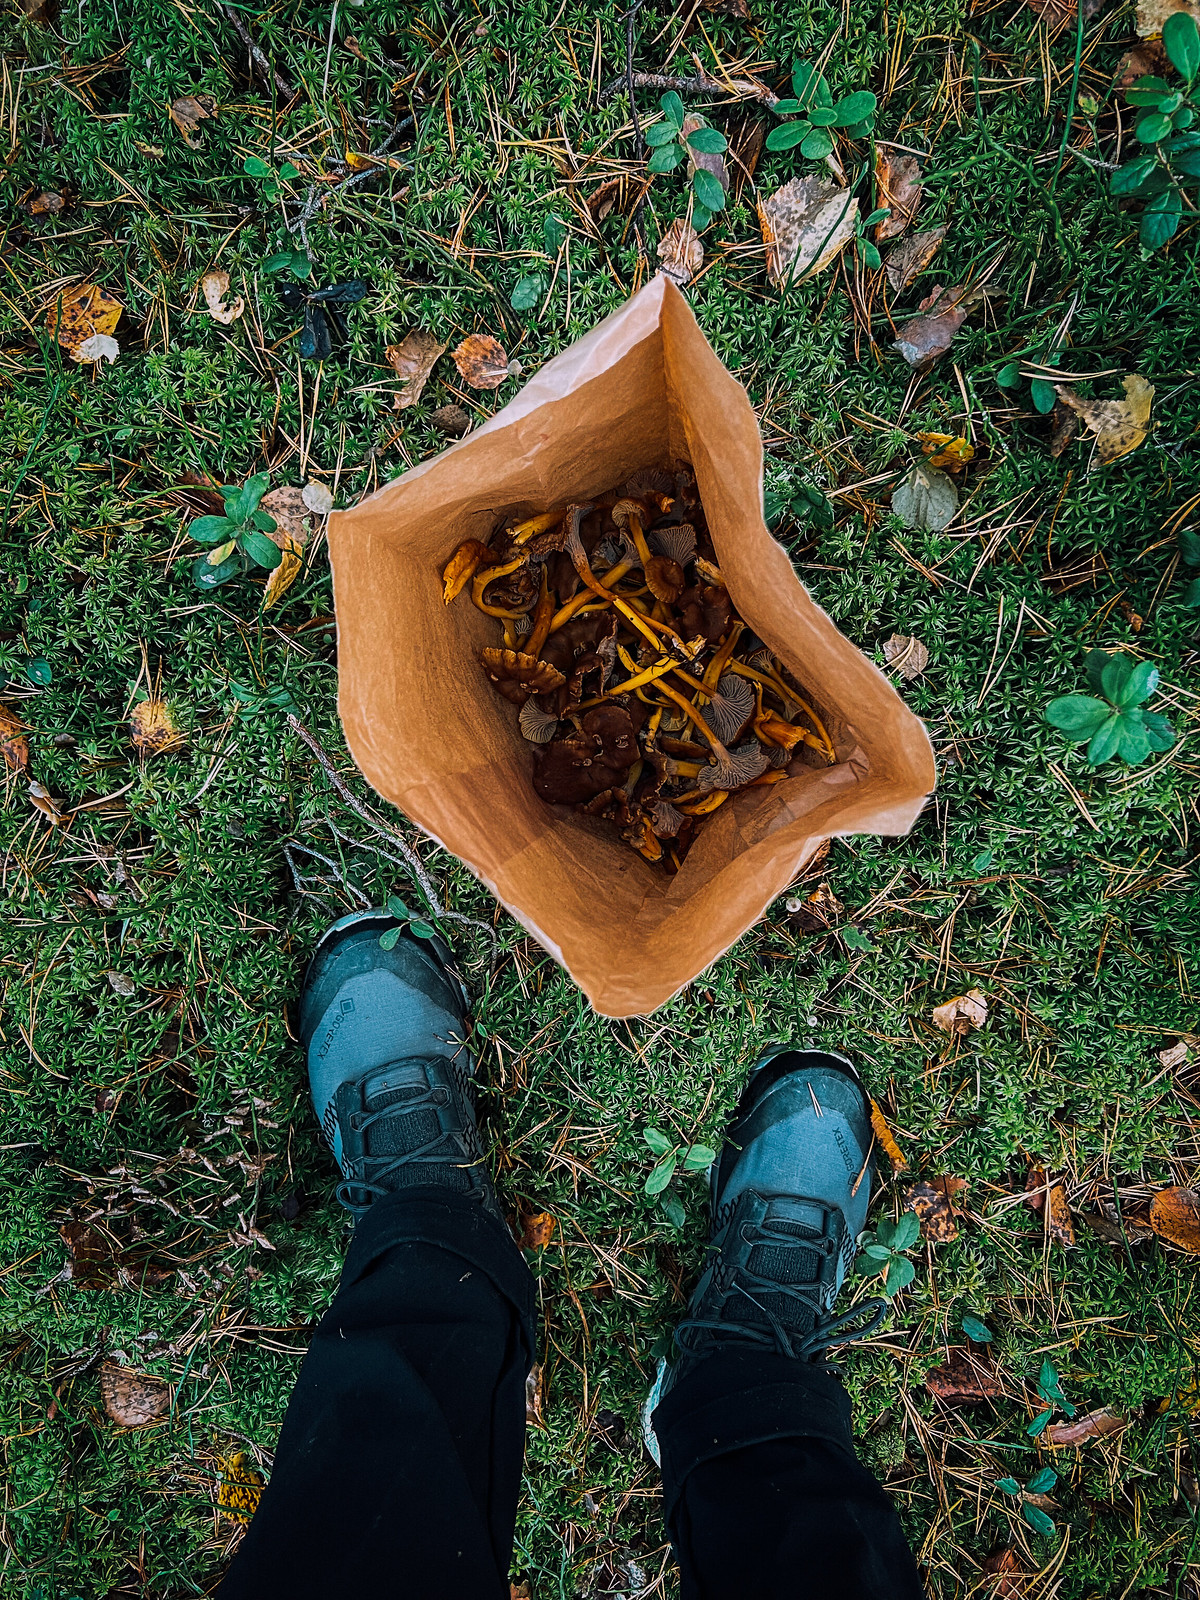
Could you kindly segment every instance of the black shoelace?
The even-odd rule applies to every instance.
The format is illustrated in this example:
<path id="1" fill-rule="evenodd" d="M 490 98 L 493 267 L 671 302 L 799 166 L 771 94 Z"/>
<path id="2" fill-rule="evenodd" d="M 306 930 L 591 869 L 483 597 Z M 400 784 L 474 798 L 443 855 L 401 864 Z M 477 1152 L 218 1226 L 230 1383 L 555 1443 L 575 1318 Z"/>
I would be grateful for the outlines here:
<path id="1" fill-rule="evenodd" d="M 728 1278 L 725 1286 L 745 1296 L 761 1315 L 763 1322 L 696 1317 L 686 1318 L 676 1329 L 675 1340 L 680 1352 L 694 1357 L 712 1353 L 715 1348 L 734 1342 L 762 1350 L 772 1350 L 794 1359 L 810 1359 L 837 1344 L 856 1342 L 869 1336 L 879 1328 L 888 1308 L 887 1299 L 873 1298 L 831 1319 L 822 1314 L 820 1281 L 789 1283 L 753 1272 L 747 1266 L 737 1265 Z M 763 1226 L 745 1225 L 740 1233 L 746 1244 L 805 1250 L 825 1261 L 838 1248 L 832 1239 L 810 1239 L 767 1223 Z M 805 1327 L 790 1327 L 759 1296 L 782 1297 L 795 1304 Z M 860 1327 L 852 1326 L 869 1314 L 869 1320 Z"/>
<path id="2" fill-rule="evenodd" d="M 396 1186 L 388 1181 L 406 1167 L 413 1165 L 436 1165 L 466 1168 L 478 1164 L 470 1155 L 461 1132 L 440 1131 L 434 1138 L 410 1151 L 390 1152 L 374 1156 L 363 1153 L 363 1178 L 340 1182 L 336 1191 L 339 1202 L 357 1216 L 361 1216 L 374 1200 L 390 1192 Z M 448 1103 L 451 1091 L 439 1085 L 414 1098 L 396 1101 L 372 1111 L 354 1114 L 350 1120 L 353 1131 L 365 1133 L 368 1128 L 384 1119 L 438 1108 Z M 473 1188 L 469 1193 L 479 1196 L 482 1192 Z"/>

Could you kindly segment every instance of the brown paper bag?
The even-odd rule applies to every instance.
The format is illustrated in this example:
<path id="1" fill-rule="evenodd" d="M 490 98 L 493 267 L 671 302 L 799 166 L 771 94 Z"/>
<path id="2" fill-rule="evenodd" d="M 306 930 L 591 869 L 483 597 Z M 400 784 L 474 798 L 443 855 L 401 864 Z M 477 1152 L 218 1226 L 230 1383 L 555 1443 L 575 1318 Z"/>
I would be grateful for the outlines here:
<path id="1" fill-rule="evenodd" d="M 929 738 L 881 673 L 841 635 L 804 589 L 762 520 L 762 448 L 750 400 L 709 346 L 681 292 L 660 275 L 582 340 L 549 362 L 510 403 L 478 430 L 329 522 L 339 640 L 339 707 L 349 748 L 372 787 L 472 868 L 520 923 L 570 972 L 599 1012 L 615 1018 L 650 1012 L 705 969 L 752 924 L 829 835 L 861 832 L 897 835 L 910 828 L 935 780 Z M 464 600 L 443 606 L 439 571 L 463 538 L 487 540 L 500 519 L 591 498 L 634 473 L 676 458 L 692 462 L 720 567 L 738 612 L 787 666 L 824 719 L 838 755 L 836 765 L 806 767 L 774 786 L 744 790 L 708 817 L 677 876 L 646 863 L 602 821 L 547 807 L 531 788 L 532 747 L 521 737 L 513 707 L 496 695 L 479 665 L 479 648 L 494 643 L 495 624 Z"/>

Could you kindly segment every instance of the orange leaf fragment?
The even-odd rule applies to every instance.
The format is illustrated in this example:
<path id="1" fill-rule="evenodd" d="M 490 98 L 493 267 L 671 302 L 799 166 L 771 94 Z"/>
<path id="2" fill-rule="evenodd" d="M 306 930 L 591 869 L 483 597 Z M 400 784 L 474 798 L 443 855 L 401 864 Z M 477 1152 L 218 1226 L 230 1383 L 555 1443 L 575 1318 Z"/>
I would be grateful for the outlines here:
<path id="1" fill-rule="evenodd" d="M 1044 1213 L 1045 1227 L 1049 1237 L 1066 1247 L 1074 1246 L 1076 1240 L 1072 1216 L 1062 1183 L 1048 1182 L 1046 1168 L 1035 1164 L 1028 1174 L 1026 1186 L 1027 1196 L 1026 1203 L 1037 1212 Z"/>
<path id="2" fill-rule="evenodd" d="M 215 103 L 209 95 L 179 97 L 169 105 L 170 119 L 181 134 L 186 145 L 193 150 L 203 148 L 203 135 L 199 133 L 200 122 L 215 116 Z"/>
<path id="3" fill-rule="evenodd" d="M 151 695 L 135 705 L 130 715 L 130 729 L 134 747 L 150 754 L 160 754 L 180 747 L 185 741 L 167 701 L 156 695 Z"/>
<path id="4" fill-rule="evenodd" d="M 921 1222 L 924 1236 L 933 1243 L 947 1242 L 957 1237 L 958 1229 L 954 1201 L 956 1195 L 966 1188 L 966 1179 L 952 1176 L 940 1176 L 927 1181 L 916 1182 L 906 1190 L 904 1197 L 905 1205 L 916 1213 Z"/>
<path id="5" fill-rule="evenodd" d="M 1200 1191 L 1184 1188 L 1170 1188 L 1161 1191 L 1153 1197 L 1150 1207 L 1150 1226 L 1160 1237 L 1190 1253 L 1200 1253 Z"/>
<path id="6" fill-rule="evenodd" d="M 60 345 L 78 362 L 97 359 L 95 354 L 89 354 L 81 348 L 96 336 L 111 336 L 124 310 L 123 304 L 97 284 L 84 283 L 72 286 L 58 293 L 47 309 L 46 326 L 53 331 Z"/>
<path id="7" fill-rule="evenodd" d="M 462 341 L 452 354 L 459 371 L 466 382 L 475 388 L 488 389 L 498 388 L 509 376 L 509 359 L 503 346 L 491 335 L 470 335 Z"/>
<path id="8" fill-rule="evenodd" d="M 28 742 L 25 736 L 24 726 L 8 707 L 0 703 L 0 751 L 3 755 L 5 765 L 9 770 L 21 772 L 28 768 L 30 756 Z"/>
<path id="9" fill-rule="evenodd" d="M 994 1368 L 986 1358 L 965 1347 L 952 1347 L 947 1354 L 948 1358 L 945 1364 L 931 1370 L 926 1377 L 925 1386 L 931 1394 L 951 1405 L 975 1404 L 1002 1395 L 1003 1390 Z"/>
<path id="10" fill-rule="evenodd" d="M 522 1237 L 520 1242 L 523 1249 L 544 1249 L 551 1242 L 557 1227 L 557 1220 L 551 1213 L 543 1212 L 530 1215 L 524 1219 Z"/>
<path id="11" fill-rule="evenodd" d="M 988 1594 L 995 1600 L 1022 1600 L 1027 1592 L 1026 1580 L 1030 1575 L 1022 1565 L 1016 1550 L 1012 1547 L 1004 1547 L 993 1552 L 984 1563 L 981 1572 L 988 1581 Z"/>
<path id="12" fill-rule="evenodd" d="M 264 1479 L 254 1466 L 248 1452 L 239 1451 L 220 1462 L 220 1483 L 218 1491 L 218 1508 L 233 1520 L 248 1521 L 256 1511 L 264 1486 Z"/>
<path id="13" fill-rule="evenodd" d="M 876 1140 L 887 1155 L 895 1172 L 906 1170 L 908 1162 L 897 1142 L 878 1104 L 871 1099 L 871 1124 Z"/>
<path id="14" fill-rule="evenodd" d="M 417 403 L 435 364 L 447 347 L 424 329 L 417 328 L 409 332 L 399 344 L 387 345 L 384 355 L 398 377 L 405 379 L 405 386 L 395 397 L 394 408 L 398 410 L 407 408 Z"/>
<path id="15" fill-rule="evenodd" d="M 919 207 L 922 189 L 922 168 L 916 158 L 877 145 L 875 158 L 878 206 L 890 208 L 890 214 L 877 225 L 875 231 L 876 242 L 880 243 L 896 237 L 912 224 Z"/>
<path id="16" fill-rule="evenodd" d="M 929 459 L 929 465 L 951 472 L 961 471 L 974 457 L 974 447 L 964 438 L 933 432 L 918 432 L 917 437 L 922 443 L 922 451 Z"/>

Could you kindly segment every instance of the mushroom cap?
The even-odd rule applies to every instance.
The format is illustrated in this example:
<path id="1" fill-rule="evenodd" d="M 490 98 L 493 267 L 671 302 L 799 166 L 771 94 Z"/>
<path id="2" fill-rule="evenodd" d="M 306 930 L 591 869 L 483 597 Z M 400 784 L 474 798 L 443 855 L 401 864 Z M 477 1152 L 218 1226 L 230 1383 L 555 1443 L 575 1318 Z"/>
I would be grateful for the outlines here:
<path id="1" fill-rule="evenodd" d="M 667 555 L 655 555 L 646 563 L 644 571 L 648 587 L 655 598 L 667 604 L 672 604 L 677 600 L 685 585 L 685 577 L 682 567 Z"/>
<path id="2" fill-rule="evenodd" d="M 717 645 L 727 634 L 735 619 L 735 612 L 728 592 L 724 587 L 696 584 L 680 593 L 676 606 L 680 617 L 680 632 L 690 639 L 700 633 L 710 645 Z"/>
<path id="3" fill-rule="evenodd" d="M 652 530 L 646 537 L 652 550 L 669 558 L 681 567 L 687 566 L 695 557 L 697 545 L 695 528 L 691 524 L 683 523 Z"/>
<path id="4" fill-rule="evenodd" d="M 717 692 L 704 712 L 705 719 L 717 738 L 727 744 L 736 738 L 754 711 L 756 701 L 754 690 L 750 682 L 732 673 L 726 673 L 721 677 Z"/>
<path id="5" fill-rule="evenodd" d="M 533 782 L 535 790 L 548 803 L 583 804 L 607 790 L 619 787 L 639 755 L 635 724 L 628 710 L 621 706 L 610 704 L 593 708 L 582 717 L 579 728 L 564 738 L 553 740 L 539 748 L 535 755 Z"/>
<path id="6" fill-rule="evenodd" d="M 636 517 L 639 528 L 644 527 L 648 519 L 643 505 L 638 501 L 631 498 L 623 498 L 614 504 L 609 513 L 614 524 L 628 535 L 630 521 Z"/>
<path id="7" fill-rule="evenodd" d="M 714 761 L 705 766 L 696 778 L 696 787 L 703 791 L 737 789 L 761 775 L 769 766 L 769 757 L 765 749 L 756 740 L 729 753 L 730 759 L 728 764 L 718 761 Z"/>
<path id="8" fill-rule="evenodd" d="M 536 744 L 547 744 L 554 736 L 559 724 L 559 719 L 556 713 L 544 709 L 532 695 L 521 707 L 519 715 L 520 731 L 525 739 Z"/>
<path id="9" fill-rule="evenodd" d="M 511 649 L 490 647 L 481 650 L 481 661 L 487 675 L 502 695 L 516 705 L 523 705 L 530 695 L 544 693 L 561 686 L 565 681 L 564 675 L 548 662 Z"/>
<path id="10" fill-rule="evenodd" d="M 655 834 L 662 838 L 676 837 L 685 820 L 684 814 L 668 801 L 660 798 L 654 803 L 652 824 Z"/>
<path id="11" fill-rule="evenodd" d="M 634 473 L 623 485 L 623 492 L 628 496 L 640 496 L 649 494 L 662 495 L 670 495 L 674 486 L 671 476 L 665 471 L 646 468 Z"/>

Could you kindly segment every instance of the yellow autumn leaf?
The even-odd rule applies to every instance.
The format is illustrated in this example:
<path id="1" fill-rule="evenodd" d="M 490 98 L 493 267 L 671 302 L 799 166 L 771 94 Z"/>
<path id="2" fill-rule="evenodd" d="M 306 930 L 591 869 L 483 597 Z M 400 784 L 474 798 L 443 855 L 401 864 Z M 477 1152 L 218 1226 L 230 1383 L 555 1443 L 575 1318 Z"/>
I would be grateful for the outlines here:
<path id="1" fill-rule="evenodd" d="M 1140 375 L 1128 374 L 1122 378 L 1125 400 L 1100 400 L 1080 398 L 1069 385 L 1055 385 L 1056 393 L 1061 401 L 1080 416 L 1085 425 L 1097 438 L 1097 453 L 1101 463 L 1108 463 L 1138 448 L 1149 432 L 1151 407 L 1156 388 Z"/>
<path id="2" fill-rule="evenodd" d="M 282 560 L 270 573 L 264 590 L 263 609 L 269 609 L 279 601 L 291 586 L 300 572 L 302 564 L 302 548 L 298 541 L 289 534 L 284 533 L 274 541 L 279 543 L 282 551 Z"/>
<path id="3" fill-rule="evenodd" d="M 250 1456 L 246 1452 L 240 1451 L 220 1462 L 220 1483 L 218 1491 L 218 1506 L 223 1513 L 235 1520 L 248 1521 L 257 1509 L 264 1485 L 263 1477 L 252 1464 Z"/>

